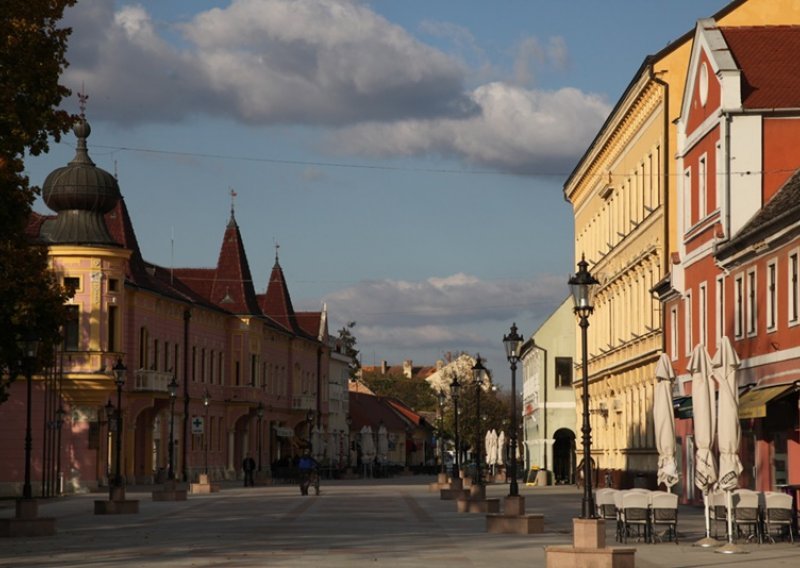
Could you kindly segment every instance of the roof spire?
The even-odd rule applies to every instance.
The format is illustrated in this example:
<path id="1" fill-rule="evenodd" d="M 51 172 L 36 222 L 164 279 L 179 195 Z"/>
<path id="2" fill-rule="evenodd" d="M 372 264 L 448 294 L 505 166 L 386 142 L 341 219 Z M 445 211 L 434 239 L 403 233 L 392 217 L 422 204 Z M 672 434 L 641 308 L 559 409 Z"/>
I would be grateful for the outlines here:
<path id="1" fill-rule="evenodd" d="M 235 210 L 235 199 L 238 195 L 236 191 L 231 187 L 229 187 L 229 192 L 231 199 L 231 213 L 230 217 L 229 226 L 235 224 L 235 216 L 234 212 Z"/>
<path id="2" fill-rule="evenodd" d="M 276 241 L 273 237 L 274 242 L 275 252 L 275 265 L 279 264 L 279 251 L 280 245 L 277 240 Z"/>

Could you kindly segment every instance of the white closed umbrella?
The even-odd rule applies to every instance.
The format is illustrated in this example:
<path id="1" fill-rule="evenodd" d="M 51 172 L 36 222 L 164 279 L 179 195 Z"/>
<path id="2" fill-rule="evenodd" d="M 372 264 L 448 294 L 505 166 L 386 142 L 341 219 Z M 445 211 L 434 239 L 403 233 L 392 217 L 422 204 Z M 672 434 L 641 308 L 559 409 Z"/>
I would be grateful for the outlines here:
<path id="1" fill-rule="evenodd" d="M 717 544 L 710 536 L 710 523 L 708 505 L 708 494 L 717 479 L 717 471 L 711 448 L 716 427 L 716 408 L 713 402 L 715 394 L 711 372 L 711 362 L 704 345 L 697 345 L 693 351 L 688 367 L 692 377 L 692 396 L 694 431 L 696 448 L 695 463 L 695 477 L 694 482 L 697 488 L 702 491 L 704 503 L 706 533 L 706 537 L 697 544 L 701 546 L 712 546 Z"/>
<path id="2" fill-rule="evenodd" d="M 378 457 L 379 463 L 384 464 L 388 463 L 388 456 L 389 448 L 388 437 L 388 433 L 384 425 L 380 424 L 378 431 L 377 444 Z"/>
<path id="3" fill-rule="evenodd" d="M 485 458 L 486 464 L 492 466 L 496 464 L 497 460 L 497 434 L 493 428 L 486 432 L 485 441 L 485 448 L 486 456 Z"/>
<path id="4" fill-rule="evenodd" d="M 743 469 L 738 452 L 741 434 L 739 419 L 739 401 L 737 379 L 737 371 L 740 365 L 740 360 L 727 336 L 722 340 L 714 359 L 714 373 L 719 384 L 717 437 L 719 453 L 719 476 L 718 487 L 726 492 L 728 535 L 730 548 L 732 547 L 733 538 L 732 515 L 732 491 L 738 487 L 738 478 Z M 731 552 L 736 550 L 730 549 L 721 552 Z"/>
<path id="5" fill-rule="evenodd" d="M 675 457 L 676 447 L 674 413 L 672 399 L 672 384 L 675 378 L 668 354 L 661 354 L 656 367 L 656 382 L 654 396 L 653 416 L 654 420 L 657 451 L 659 455 L 657 477 L 658 483 L 666 486 L 668 492 L 671 492 L 672 486 L 676 485 L 679 479 Z"/>
<path id="6" fill-rule="evenodd" d="M 502 430 L 498 436 L 496 456 L 496 463 L 501 466 L 504 465 L 505 438 L 505 434 Z"/>
<path id="7" fill-rule="evenodd" d="M 361 437 L 362 463 L 371 463 L 375 456 L 375 445 L 371 428 L 368 426 L 363 426 L 360 432 Z"/>

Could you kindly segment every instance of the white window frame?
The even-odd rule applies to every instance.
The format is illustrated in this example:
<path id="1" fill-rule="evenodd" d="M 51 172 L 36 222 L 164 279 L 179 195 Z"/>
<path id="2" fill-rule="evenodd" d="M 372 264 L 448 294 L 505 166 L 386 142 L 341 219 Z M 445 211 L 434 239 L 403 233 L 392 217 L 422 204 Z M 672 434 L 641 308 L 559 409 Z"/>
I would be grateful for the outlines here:
<path id="1" fill-rule="evenodd" d="M 705 281 L 699 285 L 699 304 L 698 308 L 699 312 L 698 314 L 699 318 L 699 342 L 708 348 L 708 332 L 707 303 L 707 285 Z"/>
<path id="2" fill-rule="evenodd" d="M 684 321 L 686 343 L 685 348 L 685 353 L 687 356 L 691 354 L 693 348 L 692 327 L 692 295 L 691 291 L 687 291 L 684 302 L 684 307 L 685 323 Z"/>
<path id="3" fill-rule="evenodd" d="M 740 338 L 744 337 L 745 316 L 745 301 L 744 278 L 744 274 L 738 274 L 734 280 L 734 335 L 736 338 Z"/>
<path id="4" fill-rule="evenodd" d="M 678 310 L 677 306 L 673 306 L 670 310 L 671 333 L 670 342 L 670 350 L 671 360 L 676 361 L 678 358 Z"/>
<path id="5" fill-rule="evenodd" d="M 708 215 L 707 184 L 707 154 L 703 153 L 700 157 L 698 161 L 698 220 L 702 220 Z"/>
<path id="6" fill-rule="evenodd" d="M 800 249 L 795 249 L 789 253 L 788 260 L 787 280 L 788 300 L 788 321 L 789 325 L 795 325 L 800 324 Z"/>
<path id="7" fill-rule="evenodd" d="M 778 310 L 777 306 L 778 286 L 778 272 L 777 259 L 771 259 L 766 266 L 766 288 L 765 292 L 766 298 L 765 304 L 766 314 L 766 328 L 767 332 L 773 332 L 777 330 L 778 324 Z"/>
<path id="8" fill-rule="evenodd" d="M 683 191 L 684 205 L 683 209 L 684 221 L 684 233 L 688 233 L 690 228 L 692 227 L 691 193 L 692 171 L 691 167 L 687 167 L 684 171 L 683 183 L 684 183 Z"/>
<path id="9" fill-rule="evenodd" d="M 755 268 L 747 270 L 746 285 L 746 318 L 747 336 L 750 337 L 757 335 L 758 331 L 758 326 L 757 322 L 758 310 L 757 287 L 757 272 Z"/>
<path id="10" fill-rule="evenodd" d="M 715 310 L 716 336 L 719 341 L 725 334 L 724 332 L 725 326 L 725 301 L 724 276 L 719 276 L 716 280 L 716 306 Z"/>

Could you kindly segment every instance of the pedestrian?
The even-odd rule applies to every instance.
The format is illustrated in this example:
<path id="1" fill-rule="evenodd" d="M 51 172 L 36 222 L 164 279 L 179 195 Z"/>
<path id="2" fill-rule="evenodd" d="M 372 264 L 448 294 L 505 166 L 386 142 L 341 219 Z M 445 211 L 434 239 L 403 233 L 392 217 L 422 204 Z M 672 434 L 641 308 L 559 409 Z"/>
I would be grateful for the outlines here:
<path id="1" fill-rule="evenodd" d="M 301 495 L 308 495 L 309 486 L 313 483 L 317 496 L 319 493 L 319 475 L 317 470 L 318 466 L 318 462 L 311 456 L 309 451 L 305 450 L 303 455 L 298 462 L 298 466 L 300 477 L 300 485 Z"/>
<path id="2" fill-rule="evenodd" d="M 243 461 L 242 466 L 244 473 L 244 487 L 254 486 L 254 473 L 256 466 L 255 462 L 251 455 L 247 453 L 247 455 Z"/>

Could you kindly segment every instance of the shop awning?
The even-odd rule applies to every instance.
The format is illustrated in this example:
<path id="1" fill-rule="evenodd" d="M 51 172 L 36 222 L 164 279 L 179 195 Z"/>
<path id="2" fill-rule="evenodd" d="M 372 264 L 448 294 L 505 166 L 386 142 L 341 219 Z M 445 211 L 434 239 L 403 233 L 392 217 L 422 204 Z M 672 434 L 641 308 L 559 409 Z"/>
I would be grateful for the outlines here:
<path id="1" fill-rule="evenodd" d="M 739 419 L 763 418 L 767 415 L 766 408 L 767 403 L 781 396 L 791 389 L 795 385 L 789 384 L 754 389 L 741 396 L 739 403 Z"/>

